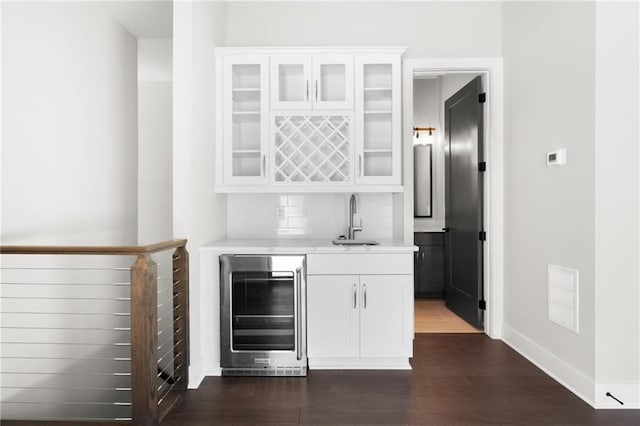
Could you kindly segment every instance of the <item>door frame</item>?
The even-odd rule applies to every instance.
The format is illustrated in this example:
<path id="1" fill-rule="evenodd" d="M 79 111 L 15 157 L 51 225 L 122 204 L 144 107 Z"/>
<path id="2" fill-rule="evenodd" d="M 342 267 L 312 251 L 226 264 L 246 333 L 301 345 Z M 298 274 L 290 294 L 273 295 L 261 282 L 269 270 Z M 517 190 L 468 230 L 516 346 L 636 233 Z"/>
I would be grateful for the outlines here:
<path id="1" fill-rule="evenodd" d="M 483 250 L 483 267 L 484 294 L 486 302 L 485 321 L 485 334 L 494 339 L 502 339 L 504 279 L 504 158 L 503 127 L 504 83 L 502 58 L 434 58 L 432 59 L 404 59 L 403 64 L 403 172 L 404 192 L 394 199 L 394 207 L 403 212 L 402 216 L 402 224 L 396 223 L 395 231 L 397 236 L 409 243 L 414 242 L 413 193 L 413 82 L 415 71 L 430 73 L 469 73 L 483 76 L 484 89 L 487 94 L 487 99 L 484 117 L 484 155 L 488 170 L 483 174 L 484 184 L 484 223 L 487 236 Z"/>

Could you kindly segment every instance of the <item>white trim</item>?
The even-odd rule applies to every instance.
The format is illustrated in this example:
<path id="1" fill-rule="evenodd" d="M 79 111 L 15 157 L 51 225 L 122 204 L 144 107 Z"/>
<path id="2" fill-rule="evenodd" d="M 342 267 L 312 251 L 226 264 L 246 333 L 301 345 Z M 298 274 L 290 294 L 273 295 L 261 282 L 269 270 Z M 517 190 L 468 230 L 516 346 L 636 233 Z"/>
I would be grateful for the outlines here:
<path id="1" fill-rule="evenodd" d="M 640 409 L 640 383 L 597 383 L 595 386 L 595 409 Z M 625 405 L 622 405 L 606 395 L 608 392 L 622 401 Z"/>
<path id="2" fill-rule="evenodd" d="M 221 367 L 217 366 L 215 366 L 205 371 L 207 377 L 210 376 L 222 376 L 222 371 Z"/>
<path id="3" fill-rule="evenodd" d="M 359 358 L 308 358 L 309 370 L 320 370 L 324 369 L 347 370 L 411 370 L 411 366 L 409 362 L 408 358 Z"/>
<path id="4" fill-rule="evenodd" d="M 224 85 L 223 78 L 223 57 L 216 53 L 215 56 L 215 112 L 216 115 L 215 120 L 215 151 L 215 161 L 216 175 L 214 184 L 222 184 L 224 181 L 223 169 L 224 171 L 224 135 L 223 126 L 224 120 L 223 105 L 224 107 L 223 96 Z"/>
<path id="5" fill-rule="evenodd" d="M 491 338 L 500 339 L 502 334 L 503 310 L 504 232 L 504 193 L 503 98 L 503 58 L 439 58 L 435 59 L 406 59 L 403 65 L 403 141 L 412 141 L 413 113 L 413 87 L 414 71 L 443 74 L 461 72 L 479 74 L 485 76 L 487 97 L 485 120 L 485 158 L 487 162 L 487 171 L 485 175 L 485 201 L 484 206 L 485 228 L 487 239 L 485 246 L 484 267 L 485 297 L 487 305 L 485 324 L 485 331 Z M 403 180 L 406 188 L 401 206 L 394 205 L 403 211 L 403 238 L 405 242 L 413 243 L 413 157 L 412 144 L 403 142 Z"/>
<path id="6" fill-rule="evenodd" d="M 503 324 L 502 340 L 508 345 L 573 393 L 590 405 L 595 407 L 594 400 L 594 380 L 546 349 L 542 347 L 519 332 L 506 324 Z"/>
<path id="7" fill-rule="evenodd" d="M 344 0 L 210 0 L 214 2 L 227 3 L 272 3 L 276 2 L 281 3 L 307 3 L 311 2 L 324 3 L 329 3 L 344 2 Z M 478 2 L 501 3 L 509 1 L 550 1 L 548 0 L 465 0 L 472 2 Z M 393 0 L 350 0 L 351 2 L 358 3 L 393 3 Z M 443 0 L 403 0 L 403 2 L 412 3 L 431 3 Z M 579 2 L 588 1 L 586 0 L 569 0 L 567 1 Z M 634 0 L 621 0 L 624 1 L 636 1 Z M 185 0 L 175 0 L 179 2 Z M 78 2 L 82 0 L 74 0 Z"/>
<path id="8" fill-rule="evenodd" d="M 193 363 L 188 367 L 188 384 L 187 389 L 198 389 L 203 380 L 205 376 L 202 370 L 202 361 L 201 357 Z"/>
<path id="9" fill-rule="evenodd" d="M 363 54 L 384 54 L 401 55 L 407 50 L 407 46 L 325 46 L 303 47 L 218 47 L 214 49 L 217 55 L 243 54 L 270 55 L 295 55 L 302 54 L 307 55 L 330 54 L 337 54 L 341 55 L 346 54 L 358 55 Z"/>
<path id="10" fill-rule="evenodd" d="M 215 185 L 215 193 L 371 193 L 375 192 L 390 193 L 400 193 L 404 191 L 403 185 L 384 185 L 362 184 L 357 185 L 338 183 L 329 183 L 325 182 L 314 185 L 306 183 L 295 184 L 259 185 Z"/>

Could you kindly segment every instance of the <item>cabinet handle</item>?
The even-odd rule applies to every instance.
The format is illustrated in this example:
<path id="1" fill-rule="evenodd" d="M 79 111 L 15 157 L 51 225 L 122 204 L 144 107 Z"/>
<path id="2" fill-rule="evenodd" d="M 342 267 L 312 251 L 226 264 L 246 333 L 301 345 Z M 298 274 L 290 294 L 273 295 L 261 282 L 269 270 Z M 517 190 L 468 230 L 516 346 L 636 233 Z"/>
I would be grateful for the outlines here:
<path id="1" fill-rule="evenodd" d="M 318 80 L 316 80 L 315 83 L 315 102 L 319 101 L 318 100 Z"/>
<path id="2" fill-rule="evenodd" d="M 353 309 L 356 309 L 357 305 L 357 289 L 356 284 L 353 284 Z"/>
<path id="3" fill-rule="evenodd" d="M 359 177 L 362 176 L 362 155 L 359 155 L 358 158 L 358 175 Z"/>
<path id="4" fill-rule="evenodd" d="M 306 99 L 304 100 L 308 101 L 309 99 L 309 82 L 307 79 L 306 84 Z"/>
<path id="5" fill-rule="evenodd" d="M 263 177 L 266 177 L 266 155 L 263 155 L 262 158 L 262 173 Z"/>
<path id="6" fill-rule="evenodd" d="M 302 337 L 302 308 L 301 306 L 303 302 L 302 295 L 302 275 L 299 269 L 296 271 L 297 285 L 297 340 L 296 350 L 297 360 L 302 360 L 302 344 L 303 346 Z"/>
<path id="7" fill-rule="evenodd" d="M 423 251 L 421 254 L 422 263 L 424 264 L 425 258 L 425 254 Z"/>
<path id="8" fill-rule="evenodd" d="M 363 308 L 366 309 L 367 307 L 367 291 L 366 284 L 363 284 Z"/>

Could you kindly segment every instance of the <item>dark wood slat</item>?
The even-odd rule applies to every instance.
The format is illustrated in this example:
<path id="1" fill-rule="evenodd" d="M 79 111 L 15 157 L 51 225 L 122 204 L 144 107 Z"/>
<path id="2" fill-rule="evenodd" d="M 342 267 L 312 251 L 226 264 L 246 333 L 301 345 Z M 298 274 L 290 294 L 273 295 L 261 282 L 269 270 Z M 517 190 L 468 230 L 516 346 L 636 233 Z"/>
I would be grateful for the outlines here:
<path id="1" fill-rule="evenodd" d="M 144 246 L 15 246 L 11 245 L 7 246 L 0 246 L 0 254 L 17 254 L 30 255 L 34 254 L 43 255 L 129 255 L 149 254 L 186 245 L 186 239 L 177 239 Z"/>
<path id="2" fill-rule="evenodd" d="M 640 426 L 640 410 L 595 410 L 552 379 L 505 344 L 481 334 L 420 334 L 416 336 L 412 371 L 309 371 L 307 378 L 261 377 L 207 377 L 198 390 L 188 390 L 162 424 L 169 425 L 241 424 L 375 424 L 472 425 L 486 424 L 587 426 L 596 425 Z"/>
<path id="3" fill-rule="evenodd" d="M 131 332 L 132 340 L 131 345 L 132 417 L 135 425 L 153 425 L 157 423 L 158 417 L 157 394 L 157 361 L 158 357 L 157 350 L 157 268 L 155 263 L 147 253 L 138 256 L 131 270 Z"/>
<path id="4" fill-rule="evenodd" d="M 158 405 L 158 420 L 162 421 L 166 416 L 175 406 L 177 404 L 184 393 L 183 391 L 178 390 L 174 389 L 170 391 Z"/>
<path id="5" fill-rule="evenodd" d="M 175 353 L 182 353 L 175 361 L 175 365 L 179 365 L 174 374 L 176 379 L 180 379 L 176 384 L 175 389 L 182 391 L 187 390 L 188 374 L 188 368 L 190 360 L 189 353 L 189 319 L 189 255 L 185 247 L 181 246 L 174 251 L 173 272 L 173 292 L 174 296 L 173 301 L 175 319 L 174 322 L 174 341 L 181 339 L 182 343 L 175 349 Z"/>

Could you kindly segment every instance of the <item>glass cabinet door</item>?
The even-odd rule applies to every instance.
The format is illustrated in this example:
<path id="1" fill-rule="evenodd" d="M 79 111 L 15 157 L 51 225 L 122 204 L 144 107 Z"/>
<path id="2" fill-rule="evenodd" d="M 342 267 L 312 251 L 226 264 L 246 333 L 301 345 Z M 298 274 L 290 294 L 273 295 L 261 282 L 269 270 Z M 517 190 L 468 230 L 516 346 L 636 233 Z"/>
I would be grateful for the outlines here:
<path id="1" fill-rule="evenodd" d="M 294 55 L 290 56 L 278 55 L 270 58 L 270 68 L 271 108 L 280 110 L 297 109 L 311 109 L 312 102 L 311 101 L 311 57 L 307 55 Z"/>
<path id="2" fill-rule="evenodd" d="M 400 172 L 401 164 L 400 91 L 399 59 L 391 57 L 356 57 L 356 116 L 358 121 L 356 138 L 357 146 L 356 182 L 363 184 L 400 184 L 401 180 Z"/>
<path id="3" fill-rule="evenodd" d="M 320 55 L 313 57 L 313 108 L 329 110 L 334 109 L 353 109 L 353 56 L 349 55 Z"/>
<path id="4" fill-rule="evenodd" d="M 267 182 L 267 160 L 266 156 L 268 145 L 268 58 L 264 57 L 225 57 L 224 62 L 224 129 L 224 178 L 225 184 L 254 184 Z"/>

